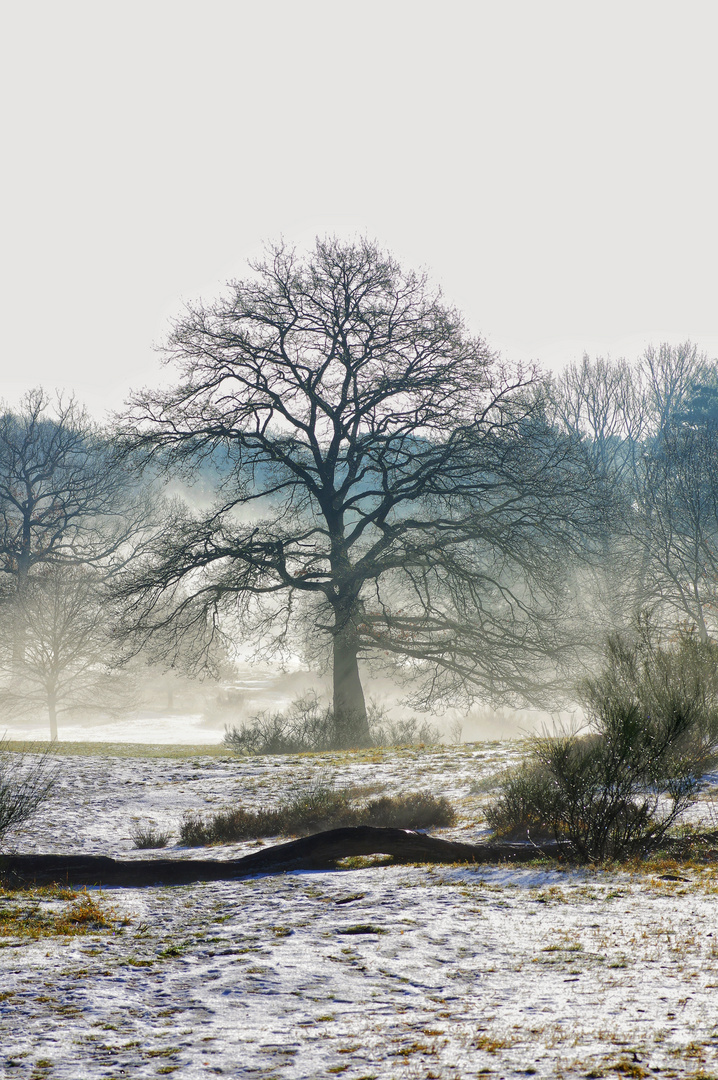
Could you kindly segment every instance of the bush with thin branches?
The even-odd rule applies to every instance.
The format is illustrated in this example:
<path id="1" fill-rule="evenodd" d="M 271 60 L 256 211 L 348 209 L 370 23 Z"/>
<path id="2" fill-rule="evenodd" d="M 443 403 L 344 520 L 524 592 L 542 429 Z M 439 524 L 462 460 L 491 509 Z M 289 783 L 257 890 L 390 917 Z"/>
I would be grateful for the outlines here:
<path id="1" fill-rule="evenodd" d="M 329 751 L 336 748 L 336 728 L 332 709 L 322 703 L 316 695 L 310 694 L 295 700 L 285 712 L 259 713 L 240 726 L 228 726 L 225 731 L 224 744 L 237 753 L 250 755 L 271 754 L 286 754 Z M 401 720 L 390 720 L 380 707 L 372 704 L 367 708 L 371 746 L 392 746 L 412 744 L 433 744 L 439 741 L 439 731 L 433 724 L 412 717 Z"/>

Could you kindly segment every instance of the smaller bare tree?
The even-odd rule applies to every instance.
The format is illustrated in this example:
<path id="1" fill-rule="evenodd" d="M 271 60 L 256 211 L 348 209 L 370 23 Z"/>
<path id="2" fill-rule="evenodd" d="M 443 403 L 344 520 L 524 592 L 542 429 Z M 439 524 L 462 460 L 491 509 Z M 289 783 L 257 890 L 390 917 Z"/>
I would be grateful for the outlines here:
<path id="1" fill-rule="evenodd" d="M 62 711 L 106 702 L 111 685 L 113 700 L 128 680 L 109 670 L 114 648 L 111 642 L 106 586 L 108 578 L 138 553 L 153 531 L 158 514 L 147 485 L 140 488 L 117 457 L 113 445 L 76 402 L 35 389 L 25 396 L 19 409 L 0 411 L 0 701 L 9 715 L 43 707 L 48 712 L 52 739 L 57 738 L 57 717 Z"/>
<path id="2" fill-rule="evenodd" d="M 42 709 L 47 713 L 52 741 L 58 738 L 58 716 L 67 712 L 93 711 L 107 714 L 129 706 L 134 700 L 131 674 L 118 666 L 119 657 L 113 634 L 113 620 L 104 583 L 98 574 L 87 568 L 56 568 L 31 578 L 22 592 L 6 610 L 6 619 L 0 630 L 0 645 L 4 655 L 3 676 L 0 682 L 0 705 L 7 715 L 21 715 Z M 12 617 L 19 619 L 26 639 L 22 653 L 13 655 L 13 643 L 17 639 Z"/>

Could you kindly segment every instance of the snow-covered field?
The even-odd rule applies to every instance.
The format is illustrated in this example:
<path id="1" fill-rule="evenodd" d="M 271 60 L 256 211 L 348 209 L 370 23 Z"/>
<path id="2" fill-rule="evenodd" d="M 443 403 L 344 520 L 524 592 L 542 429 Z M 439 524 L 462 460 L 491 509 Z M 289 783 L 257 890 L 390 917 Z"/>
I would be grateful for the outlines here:
<path id="1" fill-rule="evenodd" d="M 718 871 L 664 867 L 635 874 L 519 868 L 373 866 L 332 872 L 301 872 L 242 881 L 147 889 L 104 890 L 99 901 L 125 915 L 129 923 L 83 936 L 1 940 L 0 954 L 0 1075 L 26 1078 L 177 1077 L 408 1078 L 648 1076 L 718 1077 Z M 207 811 L 238 802 L 271 804 L 323 774 L 335 780 L 395 790 L 425 788 L 454 800 L 462 821 L 443 835 L 477 838 L 482 834 L 481 804 L 490 779 L 520 754 L 520 745 L 508 743 L 273 759 L 63 757 L 57 794 L 31 822 L 8 838 L 17 850 L 92 852 L 126 856 L 132 849 L 129 833 L 133 819 L 173 828 L 186 810 Z M 252 845 L 233 845 L 212 850 L 217 858 L 240 854 Z M 168 849 L 161 853 L 191 858 L 208 852 Z"/>

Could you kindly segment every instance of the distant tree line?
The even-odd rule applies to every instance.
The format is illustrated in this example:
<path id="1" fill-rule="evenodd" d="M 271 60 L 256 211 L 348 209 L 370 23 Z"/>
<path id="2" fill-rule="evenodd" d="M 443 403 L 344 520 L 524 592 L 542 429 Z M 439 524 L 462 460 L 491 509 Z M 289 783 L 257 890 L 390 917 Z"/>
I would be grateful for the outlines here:
<path id="1" fill-rule="evenodd" d="M 608 479 L 612 492 L 612 510 L 598 571 L 602 578 L 600 592 L 611 601 L 610 624 L 624 627 L 639 611 L 651 611 L 655 626 L 693 628 L 703 642 L 715 637 L 718 626 L 718 365 L 699 353 L 696 346 L 688 342 L 678 346 L 649 347 L 636 364 L 584 357 L 548 384 L 556 425 L 580 437 L 592 459 L 592 466 Z"/>
<path id="2" fill-rule="evenodd" d="M 0 417 L 0 710 L 19 712 L 43 704 L 56 737 L 58 711 L 129 702 L 139 668 L 198 670 L 231 653 L 232 642 L 251 642 L 262 657 L 296 653 L 332 672 L 335 745 L 360 745 L 370 737 L 363 684 L 370 671 L 390 670 L 416 705 L 427 707 L 478 699 L 557 706 L 594 661 L 606 633 L 647 610 L 667 629 L 682 622 L 705 640 L 715 635 L 718 543 L 718 367 L 691 346 L 649 348 L 637 364 L 585 357 L 555 377 L 503 363 L 421 275 L 407 272 L 373 244 L 327 240 L 306 257 L 280 245 L 214 303 L 191 306 L 173 328 L 165 350 L 178 375 L 170 389 L 137 393 L 113 431 L 101 431 L 76 403 L 35 391 Z M 161 483 L 189 492 L 198 482 L 200 498 L 161 498 Z"/>

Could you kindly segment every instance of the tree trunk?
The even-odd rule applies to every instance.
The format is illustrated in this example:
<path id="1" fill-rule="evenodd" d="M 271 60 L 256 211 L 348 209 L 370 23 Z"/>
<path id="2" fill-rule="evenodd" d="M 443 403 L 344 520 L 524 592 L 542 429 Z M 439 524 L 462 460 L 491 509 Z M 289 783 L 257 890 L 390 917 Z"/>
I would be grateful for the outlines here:
<path id="1" fill-rule="evenodd" d="M 26 617 L 23 602 L 26 594 L 18 589 L 15 600 L 14 609 L 11 616 L 13 621 L 12 631 L 13 635 L 12 642 L 12 664 L 14 669 L 17 673 L 21 668 L 25 659 L 27 643 L 27 634 Z"/>
<path id="2" fill-rule="evenodd" d="M 56 698 L 54 693 L 50 692 L 48 695 L 48 710 L 50 726 L 50 734 L 51 742 L 55 742 L 58 738 L 57 717 Z"/>
<path id="3" fill-rule="evenodd" d="M 693 582 L 693 591 L 697 609 L 697 615 L 696 620 L 699 636 L 701 643 L 706 644 L 710 640 L 704 616 L 704 608 L 700 598 L 700 592 L 697 583 Z"/>
<path id="4" fill-rule="evenodd" d="M 24 625 L 20 620 L 19 613 L 15 617 L 16 620 L 15 624 L 12 648 L 12 663 L 16 668 L 24 663 L 26 648 L 26 631 Z"/>
<path id="5" fill-rule="evenodd" d="M 25 658 L 27 640 L 27 629 L 25 623 L 25 615 L 23 609 L 29 586 L 29 573 L 30 561 L 29 554 L 31 542 L 30 523 L 29 518 L 26 513 L 23 523 L 23 534 L 22 547 L 17 562 L 16 599 L 14 615 L 15 620 L 12 659 L 13 665 L 22 665 Z"/>
<path id="6" fill-rule="evenodd" d="M 333 705 L 335 732 L 337 747 L 343 749 L 370 745 L 370 734 L 365 700 L 358 668 L 358 647 L 356 639 L 350 628 L 345 628 L 335 632 L 333 643 Z"/>

